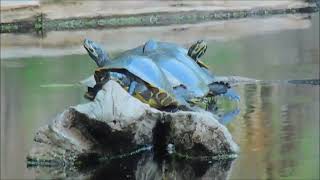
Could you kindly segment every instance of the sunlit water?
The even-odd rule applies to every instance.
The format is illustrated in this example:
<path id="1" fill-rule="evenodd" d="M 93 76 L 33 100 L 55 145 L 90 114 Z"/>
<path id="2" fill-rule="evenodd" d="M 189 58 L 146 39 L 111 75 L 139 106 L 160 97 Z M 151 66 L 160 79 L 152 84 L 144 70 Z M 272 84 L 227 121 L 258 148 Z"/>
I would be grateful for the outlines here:
<path id="1" fill-rule="evenodd" d="M 228 173 L 224 178 L 237 179 L 276 179 L 281 178 L 316 179 L 319 175 L 319 86 L 305 85 L 296 85 L 283 82 L 284 83 L 272 83 L 241 85 L 236 88 L 242 98 L 239 105 L 241 111 L 239 115 L 226 125 L 239 145 L 241 150 L 239 157 L 233 162 Z M 41 57 L 1 60 L 1 177 L 18 179 L 25 178 L 32 178 L 36 176 L 35 169 L 27 169 L 25 161 L 26 156 L 32 145 L 33 135 L 39 127 L 49 122 L 57 114 L 68 106 L 86 102 L 83 96 L 85 88 L 74 84 L 90 75 L 96 67 L 87 55 L 72 55 L 60 57 Z M 305 79 L 319 77 L 319 26 L 317 17 L 313 22 L 313 26 L 304 30 L 291 30 L 247 37 L 236 40 L 224 42 L 209 42 L 204 61 L 209 64 L 216 74 L 244 76 L 257 79 L 270 80 Z M 124 173 L 119 166 L 113 166 L 103 170 L 107 177 L 109 172 L 115 177 Z"/>

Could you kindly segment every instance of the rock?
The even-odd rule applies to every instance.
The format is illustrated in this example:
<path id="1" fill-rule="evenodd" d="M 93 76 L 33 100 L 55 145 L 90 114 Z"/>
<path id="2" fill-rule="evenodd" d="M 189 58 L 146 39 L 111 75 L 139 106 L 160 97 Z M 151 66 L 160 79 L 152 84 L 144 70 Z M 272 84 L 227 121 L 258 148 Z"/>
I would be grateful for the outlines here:
<path id="1" fill-rule="evenodd" d="M 34 139 L 35 143 L 27 158 L 29 165 L 44 165 L 48 166 L 55 165 L 80 165 L 84 162 L 94 164 L 98 162 L 102 159 L 109 159 L 113 157 L 122 157 L 147 145 L 153 145 L 155 154 L 165 152 L 168 144 L 172 144 L 175 148 L 176 153 L 181 156 L 193 158 L 204 157 L 221 157 L 225 155 L 235 155 L 238 151 L 238 146 L 232 139 L 231 135 L 226 128 L 217 121 L 213 114 L 204 111 L 196 112 L 181 111 L 173 113 L 159 111 L 141 102 L 127 93 L 119 84 L 114 81 L 108 81 L 98 93 L 94 101 L 68 108 L 54 119 L 51 124 L 41 128 L 36 134 Z"/>

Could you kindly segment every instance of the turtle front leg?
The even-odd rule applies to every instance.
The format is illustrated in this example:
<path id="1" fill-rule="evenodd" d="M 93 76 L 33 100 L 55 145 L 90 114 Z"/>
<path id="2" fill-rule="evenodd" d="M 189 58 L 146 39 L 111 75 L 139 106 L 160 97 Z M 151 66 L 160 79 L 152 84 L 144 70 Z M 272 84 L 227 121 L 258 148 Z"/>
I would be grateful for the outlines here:
<path id="1" fill-rule="evenodd" d="M 95 88 L 88 87 L 87 90 L 88 91 L 84 94 L 84 98 L 89 99 L 87 100 L 93 101 L 95 97 L 95 94 L 93 89 Z"/>
<path id="2" fill-rule="evenodd" d="M 109 79 L 109 75 L 105 68 L 97 68 L 99 69 L 95 70 L 94 76 L 96 83 L 94 87 L 88 87 L 87 91 L 84 95 L 85 98 L 91 101 L 92 101 L 96 98 L 95 97 L 99 90 L 101 90 L 104 83 L 105 84 Z"/>
<path id="3" fill-rule="evenodd" d="M 110 79 L 110 77 L 109 73 L 105 67 L 101 68 L 97 68 L 94 73 L 94 76 L 96 83 L 101 83 L 105 82 Z"/>
<path id="4" fill-rule="evenodd" d="M 129 94 L 132 95 L 134 94 L 132 93 L 134 93 L 138 83 L 136 81 L 132 81 L 130 84 L 128 91 Z"/>
<path id="5" fill-rule="evenodd" d="M 91 101 L 92 101 L 96 98 L 95 97 L 99 90 L 101 90 L 102 86 L 101 84 L 97 84 L 92 88 L 93 87 L 88 87 L 88 89 L 86 93 L 84 95 L 85 98 Z"/>

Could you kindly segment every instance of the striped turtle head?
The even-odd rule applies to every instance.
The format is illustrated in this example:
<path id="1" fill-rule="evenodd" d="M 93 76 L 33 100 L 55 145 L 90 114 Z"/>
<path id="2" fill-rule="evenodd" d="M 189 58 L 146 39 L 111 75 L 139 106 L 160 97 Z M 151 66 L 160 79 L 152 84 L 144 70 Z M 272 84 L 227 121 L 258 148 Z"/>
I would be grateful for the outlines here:
<path id="1" fill-rule="evenodd" d="M 191 46 L 188 51 L 188 55 L 197 62 L 199 59 L 199 58 L 203 56 L 207 49 L 207 45 L 205 41 L 203 40 L 199 40 Z"/>
<path id="2" fill-rule="evenodd" d="M 96 63 L 98 67 L 103 67 L 110 59 L 107 52 L 104 50 L 103 49 L 100 45 L 89 39 L 85 39 L 83 42 L 83 45 L 84 47 L 87 51 L 89 55 Z"/>

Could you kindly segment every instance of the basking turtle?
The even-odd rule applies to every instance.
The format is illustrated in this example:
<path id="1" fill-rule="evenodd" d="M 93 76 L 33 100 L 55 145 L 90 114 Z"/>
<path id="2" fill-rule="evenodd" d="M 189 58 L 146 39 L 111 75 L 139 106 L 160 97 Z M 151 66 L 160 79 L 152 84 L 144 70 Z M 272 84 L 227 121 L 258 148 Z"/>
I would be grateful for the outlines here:
<path id="1" fill-rule="evenodd" d="M 203 40 L 199 40 L 191 46 L 190 47 L 188 50 L 188 54 L 202 69 L 208 76 L 212 76 L 213 78 L 213 73 L 209 70 L 209 66 L 207 65 L 198 58 L 201 58 L 203 56 L 206 51 L 207 47 L 207 45 L 205 41 Z"/>
<path id="2" fill-rule="evenodd" d="M 188 55 L 202 68 L 203 72 L 207 74 L 210 78 L 210 76 L 214 78 L 214 76 L 212 72 L 210 71 L 208 66 L 203 62 L 200 59 L 204 54 L 206 52 L 207 46 L 206 42 L 203 40 L 199 40 L 190 47 L 188 51 Z M 236 92 L 231 88 L 229 88 L 223 95 L 230 98 L 230 99 L 239 101 L 240 99 L 240 97 L 237 92 Z"/>
<path id="3" fill-rule="evenodd" d="M 125 67 L 129 64 L 124 63 L 124 59 L 129 59 L 134 56 L 137 62 L 141 59 L 146 59 L 158 66 L 165 75 L 165 80 L 164 84 L 172 86 L 170 87 L 166 87 L 165 90 L 173 89 L 173 93 L 178 97 L 180 97 L 189 102 L 196 102 L 193 100 L 209 95 L 216 95 L 224 93 L 229 88 L 228 84 L 219 82 L 214 82 L 213 77 L 203 72 L 199 66 L 186 54 L 185 49 L 179 47 L 174 44 L 161 42 L 157 43 L 151 40 L 144 45 L 125 52 L 116 58 L 115 61 L 111 61 L 107 53 L 96 43 L 87 39 L 84 42 L 84 46 L 90 56 L 96 63 L 99 67 L 104 66 L 110 68 L 115 68 L 112 65 L 116 62 L 118 63 L 118 67 Z M 148 78 L 148 76 L 153 76 L 153 69 L 158 69 L 156 67 L 148 69 L 149 71 L 143 74 L 134 74 L 140 78 Z M 89 88 L 86 97 L 92 97 L 96 92 Z M 146 67 L 135 66 L 136 69 L 145 69 Z M 148 62 L 146 61 L 140 61 L 141 64 Z M 95 72 L 99 74 L 100 69 Z M 151 82 L 149 79 L 145 82 Z M 199 73 L 195 72 L 196 69 Z"/>
<path id="4" fill-rule="evenodd" d="M 177 98 L 177 96 L 173 94 L 172 89 L 166 77 L 163 73 L 153 61 L 146 57 L 135 55 L 121 56 L 112 61 L 108 57 L 107 53 L 96 44 L 89 40 L 85 40 L 84 46 L 88 53 L 97 63 L 99 67 L 94 73 L 95 85 L 88 88 L 88 91 L 85 95 L 85 97 L 92 100 L 105 83 L 110 80 L 114 80 L 120 84 L 130 94 L 143 102 L 148 104 L 153 107 L 159 109 L 182 107 L 186 108 L 186 104 L 182 98 Z M 101 65 L 102 60 L 106 66 Z"/>
<path id="5" fill-rule="evenodd" d="M 141 49 L 145 55 L 150 56 L 154 56 L 156 58 L 151 58 L 159 63 L 160 67 L 165 71 L 167 76 L 170 77 L 170 74 L 176 74 L 180 72 L 185 72 L 184 75 L 176 76 L 174 75 L 180 82 L 193 90 L 202 90 L 203 94 L 216 95 L 222 95 L 234 100 L 240 101 L 239 95 L 231 88 L 230 88 L 229 84 L 222 81 L 215 81 L 216 78 L 213 73 L 209 70 L 208 66 L 203 63 L 199 58 L 204 54 L 207 48 L 206 41 L 200 40 L 193 44 L 188 50 L 175 44 L 166 42 L 157 42 L 153 40 L 148 40 L 145 44 Z M 198 76 L 198 80 L 195 81 L 189 78 L 187 78 L 187 74 L 192 74 L 192 76 Z M 206 90 L 208 89 L 203 86 L 203 81 L 209 89 L 208 93 Z M 192 73 L 185 73 L 187 72 L 186 68 L 194 72 Z M 171 56 L 171 59 L 166 57 L 160 57 L 164 55 Z M 191 83 L 195 83 L 198 82 L 198 85 L 191 85 Z M 180 65 L 176 62 L 171 61 L 174 60 L 179 61 Z M 184 68 L 181 70 L 176 70 L 180 68 Z M 134 50 L 135 52 L 138 50 Z"/>
<path id="6" fill-rule="evenodd" d="M 149 40 L 143 47 L 143 54 L 151 59 L 157 63 L 161 69 L 165 72 L 166 76 L 170 79 L 176 79 L 181 84 L 185 85 L 191 94 L 196 97 L 201 97 L 209 95 L 217 95 L 225 93 L 230 87 L 228 83 L 220 82 L 215 82 L 214 75 L 207 70 L 205 70 L 201 67 L 203 63 L 200 61 L 192 59 L 188 54 L 187 50 L 172 43 L 160 42 Z M 204 41 L 198 41 L 197 43 L 191 46 L 189 50 L 190 54 L 196 58 L 200 57 L 205 52 L 206 46 Z M 198 62 L 201 62 L 199 66 Z"/>

